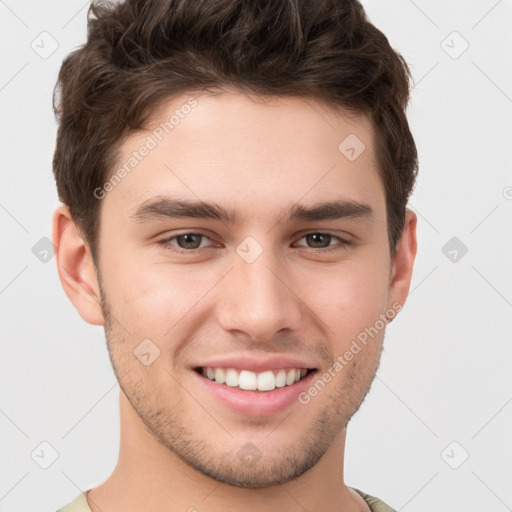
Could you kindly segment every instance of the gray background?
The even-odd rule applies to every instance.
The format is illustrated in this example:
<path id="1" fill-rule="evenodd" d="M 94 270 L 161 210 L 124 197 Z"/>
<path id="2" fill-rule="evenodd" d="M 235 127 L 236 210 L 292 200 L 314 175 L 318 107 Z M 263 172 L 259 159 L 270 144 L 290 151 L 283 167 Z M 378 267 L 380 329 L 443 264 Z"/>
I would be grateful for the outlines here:
<path id="1" fill-rule="evenodd" d="M 409 115 L 420 156 L 420 175 L 411 203 L 419 218 L 419 250 L 409 298 L 402 314 L 388 329 L 381 368 L 365 403 L 349 425 L 346 455 L 346 483 L 377 496 L 401 511 L 504 511 L 512 508 L 512 390 L 510 372 L 512 364 L 511 323 L 512 103 L 512 1 L 371 1 L 363 1 L 369 16 L 410 63 L 416 83 Z M 55 259 L 44 247 L 51 235 L 51 216 L 58 203 L 51 167 L 56 128 L 51 106 L 51 94 L 63 56 L 85 41 L 87 1 L 26 1 L 0 0 L 0 36 L 3 57 L 0 81 L 1 125 L 1 180 L 0 201 L 1 245 L 0 284 L 2 352 L 0 361 L 1 397 L 0 409 L 1 443 L 0 509 L 4 511 L 52 511 L 70 501 L 82 490 L 98 485 L 109 476 L 117 459 L 119 438 L 118 387 L 109 362 L 102 329 L 83 322 L 65 295 L 58 280 Z"/>

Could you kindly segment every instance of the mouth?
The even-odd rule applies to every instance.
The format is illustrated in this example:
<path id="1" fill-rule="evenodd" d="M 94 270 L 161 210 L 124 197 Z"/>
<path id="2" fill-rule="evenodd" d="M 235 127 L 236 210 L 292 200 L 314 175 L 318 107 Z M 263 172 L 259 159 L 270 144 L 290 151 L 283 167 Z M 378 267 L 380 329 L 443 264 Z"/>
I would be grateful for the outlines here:
<path id="1" fill-rule="evenodd" d="M 307 378 L 318 370 L 314 368 L 279 368 L 256 372 L 246 369 L 215 367 L 197 367 L 193 370 L 200 376 L 219 386 L 228 387 L 245 391 L 252 391 L 258 393 L 266 393 L 271 392 L 279 388 L 284 388 L 289 387 Z"/>
<path id="2" fill-rule="evenodd" d="M 190 369 L 192 381 L 196 383 L 198 392 L 203 393 L 208 397 L 206 403 L 211 403 L 212 407 L 219 407 L 219 411 L 229 411 L 245 416 L 266 416 L 270 418 L 300 404 L 298 397 L 309 388 L 319 370 L 314 360 L 289 356 L 285 354 L 263 355 L 230 354 L 196 362 Z"/>

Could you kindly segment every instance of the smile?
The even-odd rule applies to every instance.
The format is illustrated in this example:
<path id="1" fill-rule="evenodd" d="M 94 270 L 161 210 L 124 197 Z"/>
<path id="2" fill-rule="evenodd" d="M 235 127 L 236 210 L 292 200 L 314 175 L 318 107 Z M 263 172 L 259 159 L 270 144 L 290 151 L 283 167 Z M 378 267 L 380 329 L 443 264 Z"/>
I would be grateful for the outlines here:
<path id="1" fill-rule="evenodd" d="M 229 368 L 198 367 L 196 370 L 199 374 L 217 384 L 237 388 L 248 391 L 272 391 L 278 388 L 290 386 L 304 378 L 310 372 L 315 370 L 309 370 L 305 368 L 297 368 L 268 370 L 260 372 L 255 372 L 243 369 Z"/>

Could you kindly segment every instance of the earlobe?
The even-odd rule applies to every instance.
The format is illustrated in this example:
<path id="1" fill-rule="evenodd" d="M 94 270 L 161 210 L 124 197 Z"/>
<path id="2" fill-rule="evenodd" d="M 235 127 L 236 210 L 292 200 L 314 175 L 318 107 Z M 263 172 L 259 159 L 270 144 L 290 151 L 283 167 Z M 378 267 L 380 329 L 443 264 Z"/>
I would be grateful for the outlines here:
<path id="1" fill-rule="evenodd" d="M 414 263 L 417 251 L 417 239 L 416 235 L 417 217 L 415 213 L 411 210 L 407 210 L 402 234 L 398 242 L 395 256 L 392 263 L 389 292 L 388 308 L 391 308 L 398 303 L 401 307 L 405 304 L 409 291 L 412 275 Z"/>
<path id="2" fill-rule="evenodd" d="M 100 295 L 96 269 L 89 248 L 77 229 L 67 206 L 61 205 L 54 211 L 52 231 L 53 244 L 56 248 L 56 258 L 59 277 L 66 294 L 84 320 L 93 325 L 104 325 L 104 319 L 100 303 Z"/>

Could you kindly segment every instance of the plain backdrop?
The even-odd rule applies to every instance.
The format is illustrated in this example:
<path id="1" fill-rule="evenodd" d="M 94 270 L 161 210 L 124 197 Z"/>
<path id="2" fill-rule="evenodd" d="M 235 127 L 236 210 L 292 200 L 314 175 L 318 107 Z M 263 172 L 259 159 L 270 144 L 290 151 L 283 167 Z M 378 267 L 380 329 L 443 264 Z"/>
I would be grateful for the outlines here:
<path id="1" fill-rule="evenodd" d="M 512 1 L 371 0 L 363 3 L 370 17 L 409 62 L 415 81 L 409 117 L 421 159 L 418 181 L 410 206 L 418 213 L 419 248 L 410 295 L 402 313 L 388 328 L 381 367 L 368 397 L 348 427 L 345 483 L 381 498 L 399 511 L 471 511 L 501 512 L 512 508 L 512 346 L 511 342 L 512 274 L 511 234 L 512 206 Z M 1 159 L 0 216 L 1 233 L 0 294 L 1 307 L 0 410 L 1 444 L 0 509 L 4 512 L 57 510 L 84 490 L 104 482 L 116 463 L 119 443 L 118 388 L 108 357 L 102 328 L 85 324 L 66 297 L 57 276 L 55 260 L 47 246 L 51 233 L 51 216 L 58 202 L 51 164 L 57 127 L 51 108 L 52 91 L 63 57 L 85 41 L 87 1 L 0 1 L 0 37 L 2 52 L 0 83 Z"/>

